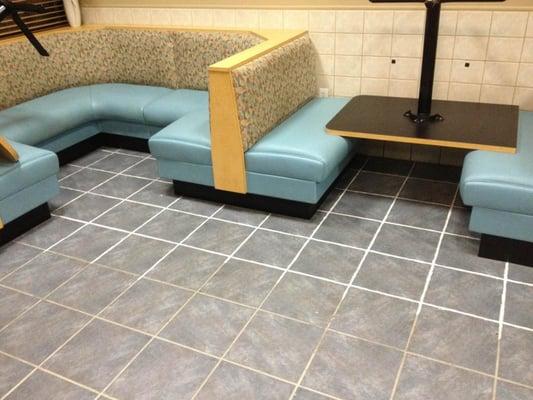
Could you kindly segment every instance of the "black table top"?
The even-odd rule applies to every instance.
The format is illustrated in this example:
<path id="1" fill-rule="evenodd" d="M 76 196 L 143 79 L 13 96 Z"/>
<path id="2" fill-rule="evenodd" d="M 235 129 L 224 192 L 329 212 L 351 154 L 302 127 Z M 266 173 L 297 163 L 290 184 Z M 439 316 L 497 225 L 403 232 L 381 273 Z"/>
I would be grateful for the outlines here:
<path id="1" fill-rule="evenodd" d="M 517 144 L 519 107 L 515 106 L 451 101 L 433 101 L 432 112 L 444 116 L 444 122 L 428 122 L 418 125 L 402 114 L 409 110 L 416 112 L 418 100 L 414 99 L 363 95 L 355 97 L 326 125 L 327 133 L 340 136 L 406 143 L 489 151 L 515 153 Z"/>

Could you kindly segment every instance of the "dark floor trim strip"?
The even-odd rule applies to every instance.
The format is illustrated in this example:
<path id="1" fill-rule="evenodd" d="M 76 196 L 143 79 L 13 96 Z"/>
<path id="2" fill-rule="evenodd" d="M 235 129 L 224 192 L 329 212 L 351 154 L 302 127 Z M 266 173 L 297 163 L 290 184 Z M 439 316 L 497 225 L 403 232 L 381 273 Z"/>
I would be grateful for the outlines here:
<path id="1" fill-rule="evenodd" d="M 533 267 L 533 243 L 529 242 L 488 235 L 484 234 L 481 237 L 481 241 L 479 251 L 479 256 L 485 258 L 508 262 Z"/>
<path id="2" fill-rule="evenodd" d="M 0 230 L 0 246 L 1 246 L 30 230 L 45 221 L 51 217 L 48 205 L 49 204 L 45 203 L 32 210 L 5 225 L 3 229 Z"/>

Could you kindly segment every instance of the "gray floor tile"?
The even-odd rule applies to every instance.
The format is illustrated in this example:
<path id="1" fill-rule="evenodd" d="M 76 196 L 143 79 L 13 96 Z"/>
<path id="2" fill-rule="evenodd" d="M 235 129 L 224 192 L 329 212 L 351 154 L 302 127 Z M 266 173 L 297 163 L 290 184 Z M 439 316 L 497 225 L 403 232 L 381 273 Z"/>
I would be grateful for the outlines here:
<path id="1" fill-rule="evenodd" d="M 425 399 L 440 400 L 488 400 L 492 399 L 492 391 L 493 379 L 489 377 L 414 356 L 409 355 L 406 360 L 401 374 L 399 383 L 394 399 L 401 400 L 421 400 Z"/>
<path id="2" fill-rule="evenodd" d="M 89 261 L 93 261 L 103 253 L 121 240 L 126 234 L 117 231 L 90 225 L 89 224 L 74 234 L 53 247 L 52 251 L 83 260 Z"/>
<path id="3" fill-rule="evenodd" d="M 426 280 L 430 267 L 429 265 L 373 253 L 369 253 L 362 266 L 353 284 L 360 286 L 387 293 L 412 299 L 418 300 L 424 288 Z"/>
<path id="4" fill-rule="evenodd" d="M 456 234 L 461 235 L 475 237 L 479 237 L 480 235 L 476 233 L 469 230 L 469 226 L 470 218 L 471 211 L 465 208 L 455 208 L 454 206 L 447 228 L 447 232 Z"/>
<path id="5" fill-rule="evenodd" d="M 306 219 L 276 215 L 271 215 L 262 226 L 262 228 L 270 229 L 297 235 L 306 236 L 310 236 L 324 217 L 325 214 L 321 212 L 317 212 L 311 219 Z"/>
<path id="6" fill-rule="evenodd" d="M 296 392 L 294 398 L 294 400 L 327 400 L 331 397 L 327 397 L 317 393 L 310 390 L 299 388 Z"/>
<path id="7" fill-rule="evenodd" d="M 386 221 L 389 222 L 429 229 L 440 231 L 443 229 L 447 219 L 449 208 L 444 206 L 414 202 L 407 200 L 398 199 Z"/>
<path id="8" fill-rule="evenodd" d="M 216 400 L 218 399 L 231 400 L 254 399 L 259 400 L 283 400 L 289 398 L 293 388 L 291 385 L 237 366 L 223 362 L 209 379 L 196 398 L 199 400 Z"/>
<path id="9" fill-rule="evenodd" d="M 503 281 L 477 275 L 436 267 L 433 273 L 426 296 L 425 301 L 429 303 L 497 320 L 499 318 L 501 298 L 503 287 Z"/>
<path id="10" fill-rule="evenodd" d="M 497 391 L 496 400 L 531 400 L 533 397 L 533 389 L 521 386 L 515 385 L 502 381 L 498 381 L 497 387 Z"/>
<path id="11" fill-rule="evenodd" d="M 222 265 L 227 257 L 181 246 L 179 246 L 152 269 L 147 276 L 152 278 L 195 290 L 201 287 L 214 272 Z"/>
<path id="12" fill-rule="evenodd" d="M 329 211 L 334 205 L 337 201 L 343 192 L 342 190 L 337 189 L 333 188 L 320 206 L 319 210 L 325 211 Z"/>
<path id="13" fill-rule="evenodd" d="M 407 227 L 384 224 L 371 250 L 386 253 L 408 258 L 415 260 L 427 262 L 432 262 L 436 252 L 440 237 L 439 233 L 421 230 Z"/>
<path id="14" fill-rule="evenodd" d="M 61 218 L 53 217 L 52 218 L 44 222 L 19 238 L 20 241 L 24 243 L 46 249 L 63 239 L 82 226 L 83 224 Z"/>
<path id="15" fill-rule="evenodd" d="M 214 215 L 218 218 L 234 222 L 257 226 L 267 217 L 268 213 L 256 210 L 248 209 L 239 207 L 231 206 L 226 206 Z"/>
<path id="16" fill-rule="evenodd" d="M 189 399 L 198 389 L 216 363 L 216 360 L 190 350 L 157 340 L 150 344 L 120 376 L 106 392 L 117 398 L 134 400 L 149 399 L 167 400 L 174 399 Z"/>
<path id="17" fill-rule="evenodd" d="M 98 394 L 90 391 L 42 371 L 36 371 L 13 392 L 6 399 L 13 400 L 17 399 L 22 400 L 34 399 L 45 400 L 84 400 L 95 399 Z"/>
<path id="18" fill-rule="evenodd" d="M 87 264 L 83 262 L 52 253 L 43 253 L 33 260 L 3 280 L 2 283 L 6 285 L 25 292 L 41 297 L 43 297 L 84 268 Z"/>
<path id="19" fill-rule="evenodd" d="M 105 181 L 113 177 L 114 174 L 107 172 L 84 169 L 70 176 L 65 178 L 60 182 L 60 186 L 72 189 L 84 191 L 88 191 L 103 183 Z"/>
<path id="20" fill-rule="evenodd" d="M 162 332 L 160 336 L 199 350 L 218 356 L 224 353 L 251 316 L 253 312 L 252 309 L 203 295 L 196 295 L 168 325 Z"/>
<path id="21" fill-rule="evenodd" d="M 134 285 L 115 302 L 108 307 L 101 315 L 105 318 L 136 329 L 153 334 L 157 333 L 160 329 L 188 299 L 193 293 L 175 287 L 144 279 L 134 284 Z"/>
<path id="22" fill-rule="evenodd" d="M 333 211 L 339 213 L 373 219 L 382 220 L 387 213 L 393 201 L 392 198 L 361 193 L 346 192 L 337 204 Z"/>
<path id="23" fill-rule="evenodd" d="M 133 282 L 135 278 L 131 275 L 106 268 L 91 265 L 53 293 L 50 297 L 51 300 L 82 311 L 94 314 L 98 313 Z"/>
<path id="24" fill-rule="evenodd" d="M 98 149 L 94 151 L 76 159 L 71 164 L 84 167 L 110 156 L 112 154 L 108 151 L 106 151 L 102 149 Z"/>
<path id="25" fill-rule="evenodd" d="M 174 209 L 192 213 L 206 216 L 210 216 L 219 210 L 222 204 L 213 202 L 205 201 L 197 199 L 182 197 L 174 204 L 173 204 L 171 208 Z"/>
<path id="26" fill-rule="evenodd" d="M 492 374 L 495 370 L 498 324 L 475 318 L 451 312 L 443 311 L 424 306 L 420 315 L 410 346 L 410 351 L 461 366 Z"/>
<path id="27" fill-rule="evenodd" d="M 221 221 L 210 220 L 194 233 L 185 243 L 197 247 L 230 255 L 253 231 L 253 228 Z"/>
<path id="28" fill-rule="evenodd" d="M 293 260 L 307 239 L 301 238 L 264 230 L 257 230 L 237 252 L 235 256 L 237 257 L 280 267 L 287 267 Z"/>
<path id="29" fill-rule="evenodd" d="M 505 264 L 501 262 L 478 257 L 479 244 L 479 240 L 457 237 L 448 235 L 444 235 L 437 260 L 437 264 L 459 268 L 487 274 L 500 277 L 503 277 Z"/>
<path id="30" fill-rule="evenodd" d="M 509 282 L 507 285 L 507 295 L 505 307 L 504 321 L 517 325 L 533 329 L 533 286 L 528 286 Z"/>
<path id="31" fill-rule="evenodd" d="M 437 203 L 445 205 L 451 205 L 457 188 L 456 184 L 441 182 L 423 180 L 414 178 L 409 178 L 401 192 L 399 197 L 403 198 L 434 203 Z"/>
<path id="32" fill-rule="evenodd" d="M 294 318 L 320 325 L 325 325 L 332 315 L 340 301 L 345 287 L 325 281 L 289 273 L 278 284 L 265 303 L 263 308 L 267 310 Z"/>
<path id="33" fill-rule="evenodd" d="M 501 343 L 499 373 L 499 377 L 531 386 L 533 386 L 533 368 L 530 367 L 533 365 L 533 332 L 506 326 L 504 326 Z"/>
<path id="34" fill-rule="evenodd" d="M 350 190 L 379 194 L 383 195 L 394 196 L 398 193 L 405 179 L 405 177 L 362 171 L 350 186 Z"/>
<path id="35" fill-rule="evenodd" d="M 352 277 L 364 255 L 363 251 L 346 247 L 315 241 L 310 241 L 291 268 L 293 270 L 303 272 L 308 274 L 322 277 L 342 283 L 349 283 Z"/>
<path id="36" fill-rule="evenodd" d="M 49 209 L 53 213 L 59 208 L 70 202 L 81 195 L 82 195 L 82 192 L 72 190 L 63 188 L 60 188 L 59 194 L 50 200 L 48 201 Z"/>
<path id="37" fill-rule="evenodd" d="M 302 373 L 323 332 L 320 328 L 269 314 L 260 312 L 254 318 L 233 346 L 227 356 L 228 359 L 281 378 L 296 382 Z"/>
<path id="38" fill-rule="evenodd" d="M 159 177 L 158 169 L 157 165 L 157 161 L 152 159 L 146 159 L 128 169 L 125 173 L 126 174 L 145 178 L 154 179 L 158 179 Z M 140 160 L 137 158 L 137 162 Z"/>
<path id="39" fill-rule="evenodd" d="M 144 203 L 152 204 L 163 207 L 167 207 L 177 199 L 177 197 L 174 193 L 172 184 L 157 181 L 152 183 L 147 187 L 142 190 L 131 197 L 131 201 L 132 200 Z"/>
<path id="40" fill-rule="evenodd" d="M 509 269 L 508 278 L 512 280 L 533 284 L 533 268 L 526 266 L 519 265 L 515 264 L 510 264 Z"/>
<path id="41" fill-rule="evenodd" d="M 94 320 L 81 331 L 60 350 L 44 364 L 45 368 L 97 390 L 102 390 L 141 349 L 148 341 L 149 337 L 100 320 Z"/>
<path id="42" fill-rule="evenodd" d="M 258 306 L 263 300 L 279 278 L 281 272 L 274 269 L 236 260 L 230 260 L 209 280 L 202 290 L 203 292 L 251 306 Z"/>
<path id="43" fill-rule="evenodd" d="M 98 260 L 98 264 L 104 265 L 137 274 L 143 274 L 149 269 L 175 246 L 169 243 L 153 239 L 132 235 L 127 238 L 115 247 Z"/>
<path id="44" fill-rule="evenodd" d="M 343 301 L 331 325 L 333 329 L 376 342 L 400 348 L 405 348 L 415 317 L 418 305 L 414 303 L 358 289 L 351 289 Z"/>
<path id="45" fill-rule="evenodd" d="M 199 226 L 204 222 L 204 218 L 178 212 L 170 211 L 164 211 L 139 230 L 139 233 L 175 242 L 179 242 L 184 239 Z"/>
<path id="46" fill-rule="evenodd" d="M 88 193 L 79 198 L 66 206 L 56 211 L 55 214 L 65 216 L 84 221 L 91 221 L 95 218 L 119 203 L 120 200 L 109 198 Z"/>
<path id="47" fill-rule="evenodd" d="M 17 384 L 28 374 L 32 371 L 32 367 L 28 365 L 7 356 L 0 354 L 0 396 L 4 396 L 8 392 Z M 28 399 L 29 397 L 25 398 Z"/>
<path id="48" fill-rule="evenodd" d="M 4 276 L 10 273 L 35 257 L 42 252 L 41 250 L 15 242 L 12 242 L 0 247 L 0 279 Z"/>
<path id="49" fill-rule="evenodd" d="M 359 171 L 355 169 L 350 168 L 346 168 L 340 175 L 334 183 L 335 188 L 342 189 L 342 190 L 346 189 L 349 184 L 350 184 L 354 177 Z"/>
<path id="50" fill-rule="evenodd" d="M 36 364 L 40 363 L 75 333 L 88 320 L 88 316 L 48 303 L 40 303 L 27 312 L 0 333 L 0 350 Z"/>
<path id="51" fill-rule="evenodd" d="M 377 157 L 370 157 L 367 162 L 364 166 L 363 169 L 367 171 L 371 171 L 397 175 L 406 176 L 411 170 L 413 166 L 413 162 L 406 160 L 391 159 L 387 158 Z"/>
<path id="52" fill-rule="evenodd" d="M 130 156 L 123 154 L 111 154 L 111 155 L 91 165 L 91 168 L 99 169 L 115 173 L 119 173 L 139 162 L 141 159 L 137 157 Z"/>
<path id="53" fill-rule="evenodd" d="M 1 329 L 25 310 L 38 301 L 38 299 L 0 286 L 0 329 Z"/>
<path id="54" fill-rule="evenodd" d="M 81 167 L 70 164 L 66 164 L 66 165 L 61 166 L 58 174 L 58 180 L 60 180 L 76 172 L 80 171 L 83 168 Z"/>
<path id="55" fill-rule="evenodd" d="M 131 232 L 135 230 L 150 219 L 160 212 L 160 208 L 129 202 L 125 202 L 115 207 L 96 219 L 95 223 L 115 228 L 126 230 Z"/>
<path id="56" fill-rule="evenodd" d="M 127 198 L 151 182 L 149 180 L 138 178 L 118 175 L 94 189 L 91 191 L 94 193 L 116 197 L 123 198 Z"/>
<path id="57" fill-rule="evenodd" d="M 328 333 L 318 350 L 303 381 L 304 386 L 347 400 L 381 400 L 389 399 L 394 383 L 397 370 L 401 361 L 402 354 L 395 350 L 333 333 Z"/>
<path id="58" fill-rule="evenodd" d="M 329 241 L 362 248 L 367 248 L 379 226 L 379 223 L 362 219 L 344 216 L 330 214 L 326 219 L 314 237 L 318 239 Z"/>

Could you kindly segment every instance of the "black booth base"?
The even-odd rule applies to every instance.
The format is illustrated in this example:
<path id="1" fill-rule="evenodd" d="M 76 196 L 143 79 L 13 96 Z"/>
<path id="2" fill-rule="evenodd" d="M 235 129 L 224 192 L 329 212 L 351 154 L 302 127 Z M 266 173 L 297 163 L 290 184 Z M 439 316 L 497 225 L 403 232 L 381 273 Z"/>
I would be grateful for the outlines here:
<path id="1" fill-rule="evenodd" d="M 479 252 L 479 256 L 485 258 L 533 267 L 533 243 L 494 236 L 482 234 Z"/>
<path id="2" fill-rule="evenodd" d="M 50 218 L 50 211 L 47 203 L 45 203 L 12 221 L 6 224 L 3 229 L 0 229 L 0 246 L 1 246 L 23 234 Z"/>
<path id="3" fill-rule="evenodd" d="M 247 193 L 247 194 L 236 193 L 219 190 L 209 186 L 202 185 L 179 181 L 173 181 L 175 194 L 215 202 L 241 207 L 247 208 L 304 219 L 311 219 L 329 193 L 328 190 L 318 202 L 313 204 Z"/>

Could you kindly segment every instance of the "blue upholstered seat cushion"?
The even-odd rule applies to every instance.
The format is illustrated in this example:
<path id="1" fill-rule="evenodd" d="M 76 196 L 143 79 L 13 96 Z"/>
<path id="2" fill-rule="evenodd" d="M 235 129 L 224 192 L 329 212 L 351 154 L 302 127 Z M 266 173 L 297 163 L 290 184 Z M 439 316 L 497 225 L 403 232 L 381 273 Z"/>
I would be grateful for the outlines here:
<path id="1" fill-rule="evenodd" d="M 148 125 L 159 126 L 166 126 L 181 118 L 185 115 L 194 111 L 201 110 L 207 114 L 209 109 L 208 100 L 208 91 L 181 89 L 177 90 L 173 90 L 148 104 L 144 108 L 144 115 L 145 121 Z"/>
<path id="2" fill-rule="evenodd" d="M 517 154 L 508 154 L 483 151 L 476 151 L 469 154 L 465 159 L 461 182 L 461 195 L 465 204 L 483 208 L 533 215 L 533 112 L 521 112 L 519 119 L 519 137 Z"/>
<path id="3" fill-rule="evenodd" d="M 347 103 L 348 99 L 332 98 L 317 98 L 303 107 L 263 138 L 246 153 L 245 158 L 247 171 L 264 174 L 318 182 L 322 181 L 349 156 L 354 148 L 354 142 L 340 137 L 328 135 L 324 129 L 328 121 Z M 151 153 L 158 159 L 186 162 L 194 164 L 211 165 L 209 117 L 206 113 L 196 112 L 188 115 L 157 133 L 149 140 Z"/>
<path id="4" fill-rule="evenodd" d="M 207 92 L 181 89 L 176 90 L 158 87 L 124 84 L 100 84 L 63 90 L 29 101 L 8 109 L 0 111 L 0 132 L 11 140 L 30 145 L 37 145 L 48 141 L 58 135 L 94 121 L 114 121 L 157 126 L 164 126 L 180 118 L 191 110 L 202 109 L 208 114 Z"/>
<path id="5" fill-rule="evenodd" d="M 52 152 L 34 147 L 10 141 L 11 144 L 19 154 L 19 161 L 16 163 L 10 163 L 0 160 L 0 200 L 12 195 L 30 186 L 57 174 L 59 170 L 59 166 L 57 156 Z"/>

